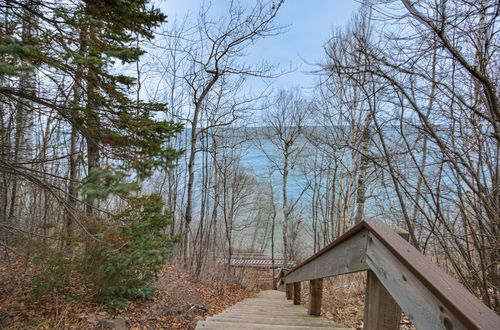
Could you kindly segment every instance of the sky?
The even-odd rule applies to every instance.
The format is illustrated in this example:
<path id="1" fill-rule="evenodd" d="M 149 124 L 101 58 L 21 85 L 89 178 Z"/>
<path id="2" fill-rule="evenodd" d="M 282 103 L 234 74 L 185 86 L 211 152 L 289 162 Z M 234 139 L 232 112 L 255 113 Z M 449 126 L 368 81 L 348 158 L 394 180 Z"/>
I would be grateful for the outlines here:
<path id="1" fill-rule="evenodd" d="M 274 88 L 300 87 L 306 93 L 314 83 L 314 78 L 311 72 L 316 68 L 312 64 L 320 61 L 324 54 L 323 46 L 330 38 L 334 30 L 346 25 L 352 15 L 360 6 L 359 2 L 352 0 L 285 0 L 275 23 L 288 27 L 287 33 L 261 40 L 249 49 L 249 63 L 257 63 L 264 59 L 271 64 L 279 64 L 283 69 L 296 68 L 294 72 L 289 73 L 276 79 L 273 83 Z M 158 4 L 164 13 L 169 16 L 168 22 L 173 22 L 176 16 L 180 18 L 189 13 L 196 14 L 204 0 L 159 0 Z M 228 5 L 229 0 L 212 0 L 214 12 L 222 14 Z M 252 0 L 243 0 L 242 3 L 248 3 Z"/>

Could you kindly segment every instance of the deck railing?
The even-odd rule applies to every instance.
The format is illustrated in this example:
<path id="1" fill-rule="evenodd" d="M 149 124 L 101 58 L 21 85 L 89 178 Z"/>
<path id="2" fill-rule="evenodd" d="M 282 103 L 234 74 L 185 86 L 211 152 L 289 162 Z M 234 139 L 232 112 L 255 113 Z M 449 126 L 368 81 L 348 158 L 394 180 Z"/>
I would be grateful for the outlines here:
<path id="1" fill-rule="evenodd" d="M 418 251 L 404 239 L 405 233 L 396 231 L 380 221 L 374 220 L 367 220 L 361 222 L 329 245 L 285 274 L 281 274 L 281 282 L 286 285 L 287 299 L 294 299 L 294 304 L 301 304 L 300 290 L 302 281 L 310 281 L 309 315 L 319 315 L 321 308 L 323 278 L 338 275 L 362 271 L 367 271 L 364 323 L 364 329 L 399 329 L 401 308 L 418 329 L 500 329 L 500 317 L 450 276 L 440 269 L 430 260 Z"/>

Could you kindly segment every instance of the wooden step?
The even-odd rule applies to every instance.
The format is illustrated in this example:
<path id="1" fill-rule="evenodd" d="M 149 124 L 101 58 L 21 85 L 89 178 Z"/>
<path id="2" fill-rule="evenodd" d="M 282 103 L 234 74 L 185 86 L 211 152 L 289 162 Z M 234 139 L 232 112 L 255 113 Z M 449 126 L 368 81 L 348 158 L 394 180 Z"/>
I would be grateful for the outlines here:
<path id="1" fill-rule="evenodd" d="M 308 326 L 312 326 L 326 328 L 332 328 L 332 323 L 325 320 L 311 320 L 299 318 L 265 317 L 241 317 L 243 318 L 232 317 L 216 316 L 218 317 L 206 319 L 207 321 L 211 321 L 233 323 L 248 323 L 252 324 L 273 325 L 285 325 Z"/>
<path id="2" fill-rule="evenodd" d="M 280 329 L 303 330 L 322 330 L 329 329 L 324 327 L 306 326 L 277 325 L 269 325 L 246 323 L 248 324 L 242 323 L 218 322 L 216 321 L 200 321 L 197 325 L 196 329 L 217 330 L 265 330 Z M 331 329 L 342 330 L 354 330 L 351 328 L 344 328 L 332 326 Z"/>
<path id="3" fill-rule="evenodd" d="M 196 329 L 283 329 L 316 329 L 320 330 L 329 329 L 348 329 L 322 317 L 310 316 L 304 307 L 299 305 L 293 305 L 292 301 L 286 300 L 284 292 L 273 290 L 269 290 L 259 293 L 256 297 L 247 299 L 236 304 L 222 312 L 203 321 L 198 321 Z"/>

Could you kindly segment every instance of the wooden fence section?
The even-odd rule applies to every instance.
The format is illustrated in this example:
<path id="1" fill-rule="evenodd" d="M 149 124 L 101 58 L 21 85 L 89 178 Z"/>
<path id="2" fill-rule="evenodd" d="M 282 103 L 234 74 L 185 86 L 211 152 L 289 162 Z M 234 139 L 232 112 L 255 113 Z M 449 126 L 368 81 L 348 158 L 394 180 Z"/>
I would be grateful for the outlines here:
<path id="1" fill-rule="evenodd" d="M 287 298 L 293 298 L 295 304 L 300 303 L 300 281 L 310 281 L 311 299 L 309 309 L 311 315 L 319 314 L 321 303 L 322 278 L 361 271 L 368 271 L 365 304 L 364 329 L 399 329 L 401 309 L 419 329 L 500 329 L 500 317 L 461 285 L 413 247 L 403 238 L 404 234 L 398 233 L 380 221 L 366 220 L 357 225 L 326 247 L 290 271 L 281 274 L 281 280 L 286 286 Z"/>

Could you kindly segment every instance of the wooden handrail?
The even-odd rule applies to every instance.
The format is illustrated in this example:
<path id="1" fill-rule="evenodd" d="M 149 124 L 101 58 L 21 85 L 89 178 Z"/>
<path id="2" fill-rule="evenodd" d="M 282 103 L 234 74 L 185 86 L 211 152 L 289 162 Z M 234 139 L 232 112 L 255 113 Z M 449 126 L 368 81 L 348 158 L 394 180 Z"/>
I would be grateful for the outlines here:
<path id="1" fill-rule="evenodd" d="M 289 270 L 284 268 L 280 268 L 278 272 L 278 274 L 275 280 L 277 284 L 278 287 L 284 283 L 283 281 L 286 274 Z"/>
<path id="2" fill-rule="evenodd" d="M 332 243 L 291 270 L 284 277 L 284 282 L 289 285 L 303 281 L 312 281 L 331 276 L 361 271 L 368 271 L 367 290 L 367 298 L 365 304 L 365 328 L 394 327 L 400 321 L 389 314 L 397 314 L 398 305 L 419 329 L 500 329 L 500 317 L 455 280 L 439 268 L 429 259 L 418 251 L 387 225 L 377 220 L 365 220 L 355 226 Z M 395 300 L 392 307 L 390 300 Z M 386 296 L 384 301 L 379 300 Z M 316 307 L 318 302 L 314 301 Z"/>

